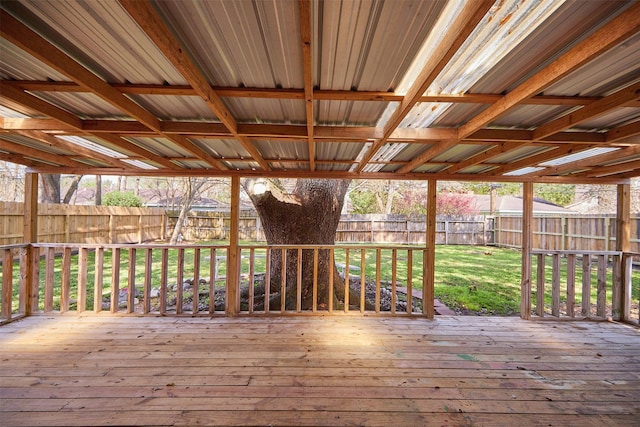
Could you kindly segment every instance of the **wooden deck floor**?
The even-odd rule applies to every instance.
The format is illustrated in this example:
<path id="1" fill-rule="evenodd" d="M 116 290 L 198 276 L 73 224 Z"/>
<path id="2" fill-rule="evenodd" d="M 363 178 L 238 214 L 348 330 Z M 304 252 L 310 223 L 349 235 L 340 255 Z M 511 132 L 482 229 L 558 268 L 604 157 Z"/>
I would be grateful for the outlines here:
<path id="1" fill-rule="evenodd" d="M 438 316 L 433 322 L 425 319 L 336 316 L 326 317 L 180 318 L 124 317 L 92 315 L 82 316 L 32 317 L 0 327 L 0 426 L 43 425 L 146 425 L 377 426 L 637 426 L 640 412 L 640 330 L 615 323 L 526 321 L 515 318 Z"/>

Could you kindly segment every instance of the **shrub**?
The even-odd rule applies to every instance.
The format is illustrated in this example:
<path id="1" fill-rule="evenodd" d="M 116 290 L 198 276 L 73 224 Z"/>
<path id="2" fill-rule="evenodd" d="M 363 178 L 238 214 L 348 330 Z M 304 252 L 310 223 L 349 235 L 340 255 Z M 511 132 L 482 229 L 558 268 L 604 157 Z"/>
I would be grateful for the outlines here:
<path id="1" fill-rule="evenodd" d="M 112 191 L 106 194 L 103 198 L 103 205 L 108 206 L 140 207 L 142 206 L 142 201 L 140 197 L 131 192 Z"/>

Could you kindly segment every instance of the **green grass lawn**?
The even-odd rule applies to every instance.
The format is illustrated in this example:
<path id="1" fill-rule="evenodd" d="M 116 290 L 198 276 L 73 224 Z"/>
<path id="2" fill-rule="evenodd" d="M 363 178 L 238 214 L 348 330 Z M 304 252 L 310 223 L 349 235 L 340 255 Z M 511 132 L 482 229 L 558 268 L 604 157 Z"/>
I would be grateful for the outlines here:
<path id="1" fill-rule="evenodd" d="M 519 313 L 520 295 L 521 254 L 517 250 L 475 246 L 455 246 L 437 245 L 436 250 L 435 296 L 448 306 L 461 312 L 500 315 L 511 315 Z M 393 275 L 392 249 L 381 249 L 380 254 L 380 279 L 383 285 L 390 283 Z M 407 286 L 407 259 L 410 252 L 406 249 L 396 249 L 396 281 L 399 286 Z M 412 250 L 412 286 L 416 289 L 422 289 L 422 249 Z M 87 310 L 92 310 L 95 267 L 95 252 L 88 252 Z M 376 258 L 378 253 L 375 248 L 367 247 L 365 253 L 365 274 L 368 281 L 376 281 Z M 110 293 L 112 270 L 112 252 L 106 249 L 104 257 L 103 296 Z M 54 311 L 60 308 L 61 271 L 62 258 L 55 258 L 54 288 Z M 144 278 L 145 250 L 137 249 L 135 259 L 136 287 L 142 289 Z M 151 279 L 153 287 L 159 287 L 161 276 L 161 250 L 153 250 Z M 362 263 L 361 250 L 355 247 L 349 250 L 349 266 L 356 267 L 351 270 L 351 276 L 360 276 Z M 177 283 L 178 250 L 169 250 L 168 284 Z M 72 255 L 70 276 L 71 300 L 77 298 L 78 256 Z M 194 277 L 194 249 L 185 249 L 183 279 Z M 122 249 L 120 264 L 120 286 L 124 288 L 129 272 L 129 252 Z M 200 277 L 209 278 L 211 253 L 209 249 L 202 249 L 200 256 Z M 255 248 L 255 272 L 265 272 L 265 249 Z M 545 271 L 547 287 L 545 298 L 547 306 L 551 304 L 551 261 L 548 257 Z M 217 271 L 218 277 L 226 275 L 225 249 L 220 249 L 215 253 L 219 263 Z M 14 263 L 13 307 L 17 310 L 19 266 Z M 40 267 L 40 309 L 43 309 L 43 301 L 45 277 L 45 262 L 43 258 Z M 245 283 L 249 270 L 249 249 L 242 250 L 242 272 Z M 640 285 L 640 272 L 635 272 L 633 278 L 633 297 L 637 302 Z M 580 304 L 581 284 L 581 267 L 578 265 L 576 281 L 576 304 Z M 335 258 L 337 264 L 346 264 L 346 250 L 336 248 Z M 592 270 L 592 303 L 596 298 L 596 265 Z M 534 292 L 531 300 L 535 303 L 536 256 L 533 260 Z M 609 268 L 607 299 L 611 299 L 611 272 Z M 563 262 L 562 285 L 566 285 L 566 267 Z M 225 282 L 219 281 L 215 285 L 221 289 Z M 566 299 L 566 291 L 563 287 L 562 300 Z"/>

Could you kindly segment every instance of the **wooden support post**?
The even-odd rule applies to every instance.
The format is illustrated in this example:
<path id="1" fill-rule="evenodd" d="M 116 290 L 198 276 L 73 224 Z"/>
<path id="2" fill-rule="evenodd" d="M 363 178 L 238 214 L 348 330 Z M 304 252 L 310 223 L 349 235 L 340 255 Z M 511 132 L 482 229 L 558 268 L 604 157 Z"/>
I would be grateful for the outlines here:
<path id="1" fill-rule="evenodd" d="M 103 291 L 104 269 L 104 248 L 101 247 L 96 249 L 95 256 L 94 268 L 95 272 L 94 281 L 94 312 L 97 313 L 102 311 L 102 295 Z"/>
<path id="2" fill-rule="evenodd" d="M 436 210 L 437 180 L 428 180 L 427 211 L 426 236 L 426 249 L 423 261 L 423 312 L 428 319 L 433 319 L 435 314 L 434 305 L 435 264 L 436 225 Z"/>
<path id="3" fill-rule="evenodd" d="M 522 234 L 522 261 L 521 284 L 521 319 L 530 319 L 531 311 L 532 263 L 531 259 L 532 241 L 533 234 L 532 231 L 533 207 L 533 183 L 526 181 L 523 185 L 523 211 Z"/>
<path id="4" fill-rule="evenodd" d="M 624 256 L 614 258 L 618 265 L 614 266 L 614 271 L 618 270 L 620 274 L 614 274 L 612 296 L 612 314 L 613 320 L 630 321 L 630 316 L 631 282 L 630 278 L 631 272 L 631 263 L 623 262 Z M 630 252 L 630 204 L 631 200 L 629 184 L 618 184 L 617 189 L 616 235 L 616 251 L 626 252 Z"/>
<path id="5" fill-rule="evenodd" d="M 39 249 L 32 246 L 33 243 L 37 243 L 38 237 L 38 174 L 28 172 L 25 176 L 24 211 L 24 227 L 23 231 L 24 241 L 28 245 L 25 250 L 25 256 L 24 260 L 25 264 L 24 275 L 21 279 L 21 297 L 20 304 L 21 312 L 28 316 L 34 311 L 38 309 L 39 279 Z"/>
<path id="6" fill-rule="evenodd" d="M 239 272 L 240 266 L 238 254 L 239 232 L 239 214 L 240 192 L 240 177 L 234 175 L 231 179 L 231 192 L 230 243 L 227 261 L 226 306 L 226 314 L 229 316 L 234 316 L 238 314 L 239 308 Z"/>

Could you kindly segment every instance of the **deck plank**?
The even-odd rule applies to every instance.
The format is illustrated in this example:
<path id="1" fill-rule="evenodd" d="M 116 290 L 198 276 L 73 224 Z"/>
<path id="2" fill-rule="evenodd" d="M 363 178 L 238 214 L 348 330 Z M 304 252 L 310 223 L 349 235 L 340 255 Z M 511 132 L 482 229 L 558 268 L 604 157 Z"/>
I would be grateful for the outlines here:
<path id="1" fill-rule="evenodd" d="M 525 321 L 515 318 L 438 316 L 436 320 L 406 317 L 368 317 L 344 315 L 317 317 L 145 317 L 102 314 L 34 316 L 0 327 L 0 418 L 5 425 L 168 425 L 413 426 L 418 425 L 477 426 L 600 425 L 634 426 L 640 412 L 640 330 L 612 322 Z"/>

